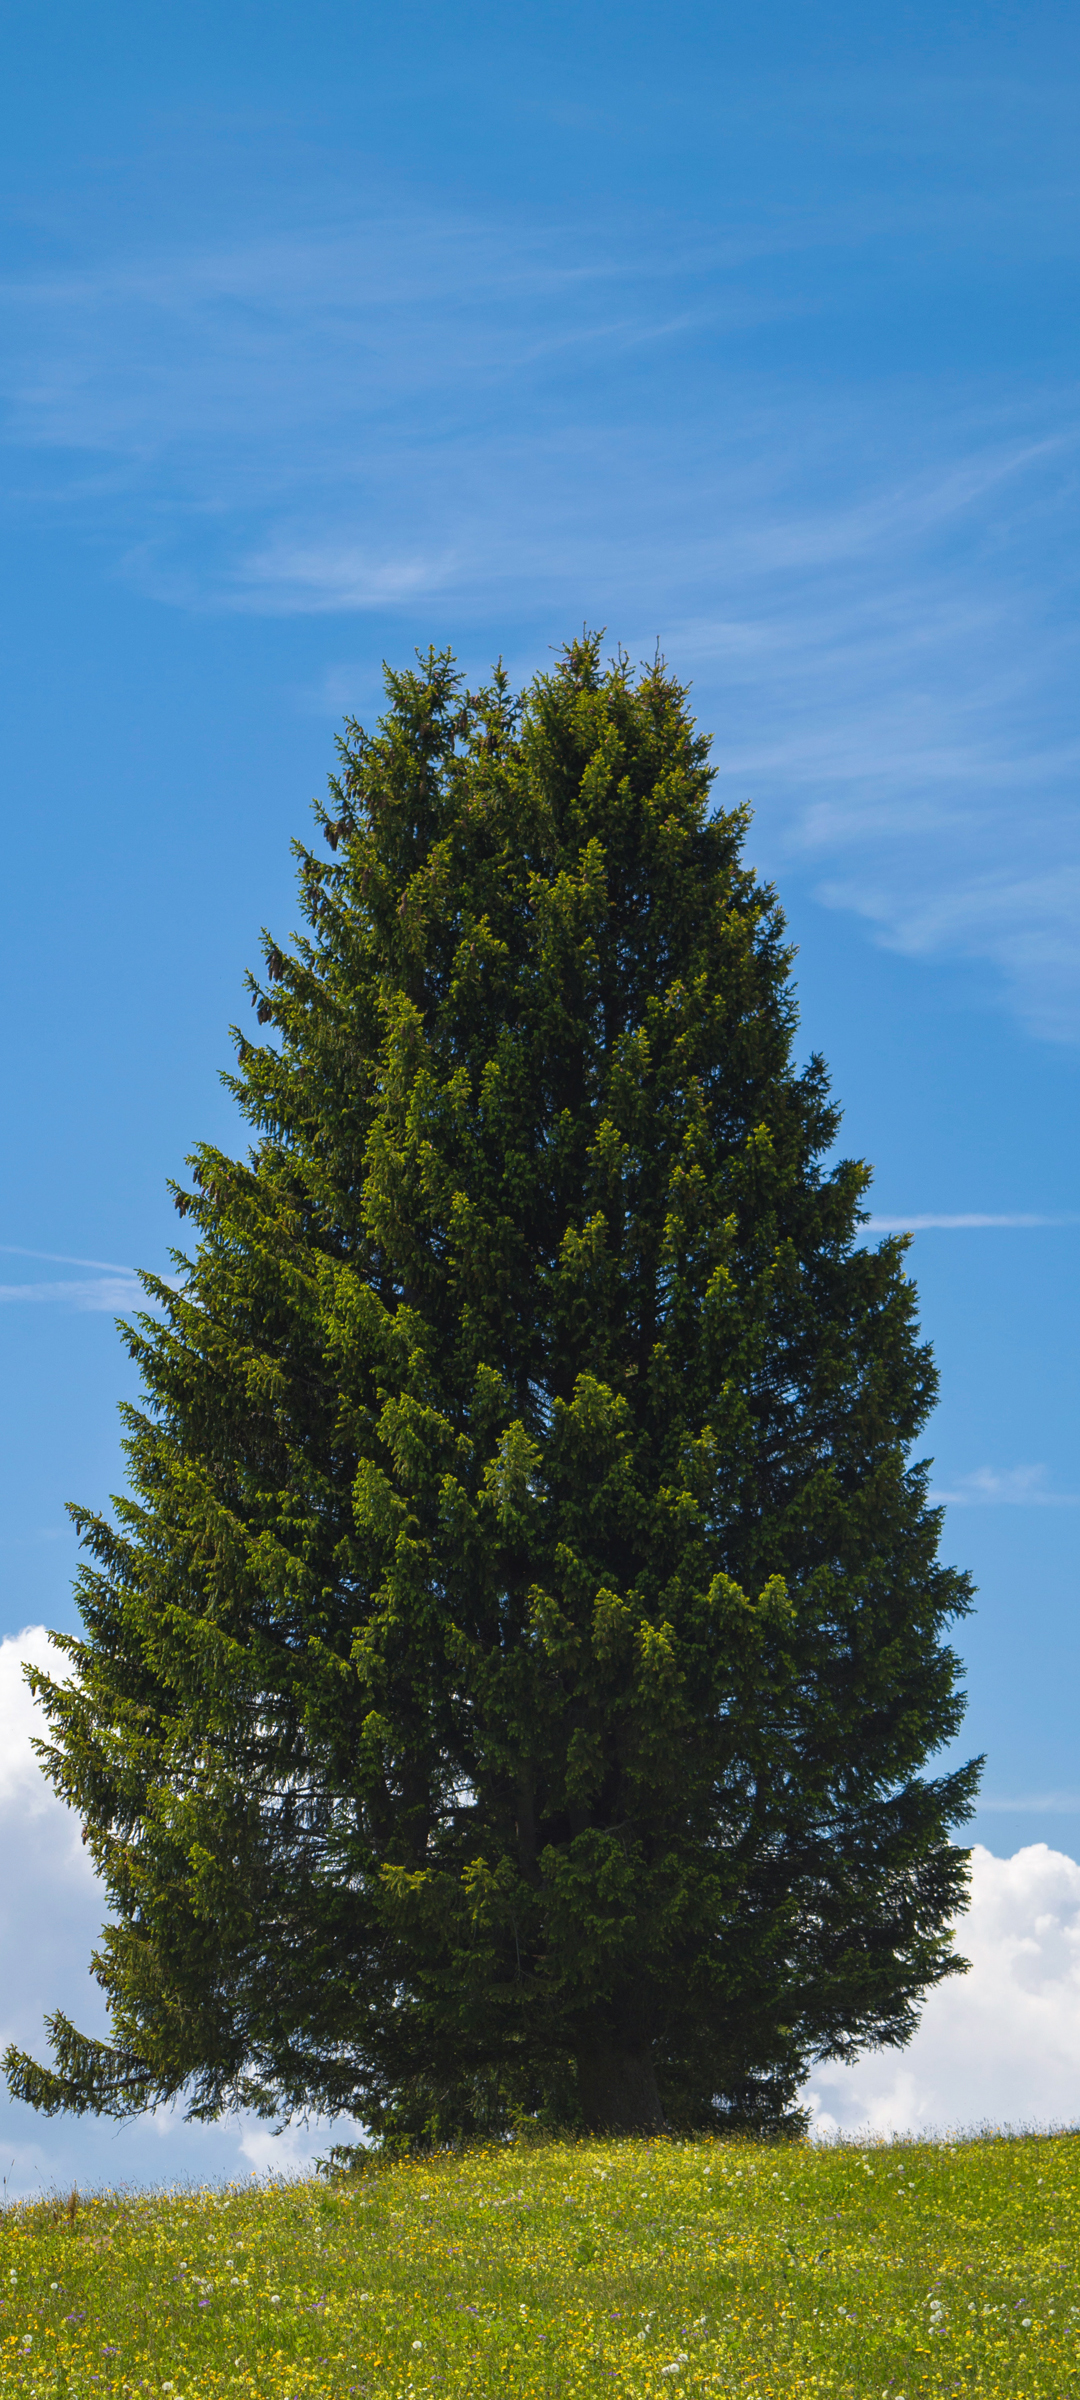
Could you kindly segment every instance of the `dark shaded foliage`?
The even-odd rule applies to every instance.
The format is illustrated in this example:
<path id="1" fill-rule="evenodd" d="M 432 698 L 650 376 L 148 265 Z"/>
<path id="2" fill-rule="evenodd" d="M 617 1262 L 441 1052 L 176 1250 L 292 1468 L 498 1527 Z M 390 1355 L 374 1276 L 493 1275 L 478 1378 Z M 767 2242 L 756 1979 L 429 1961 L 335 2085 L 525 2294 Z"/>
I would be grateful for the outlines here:
<path id="1" fill-rule="evenodd" d="M 961 1716 L 944 1624 L 968 1605 L 966 1579 L 936 1562 L 940 1523 L 909 1454 L 935 1393 L 898 1240 L 863 1246 L 864 1167 L 826 1163 L 838 1126 L 820 1059 L 795 1072 L 790 959 L 775 898 L 741 864 L 742 814 L 709 813 L 707 746 L 661 664 L 635 677 L 586 638 L 517 700 L 503 677 L 467 696 L 448 655 L 388 678 L 389 710 L 373 737 L 351 724 L 323 826 L 331 857 L 298 850 L 306 935 L 290 949 L 266 939 L 266 984 L 250 987 L 266 1044 L 241 1039 L 233 1091 L 257 1138 L 247 1161 L 202 1148 L 177 1203 L 198 1241 L 128 1336 L 147 1397 L 129 1417 L 130 1492 L 110 1522 L 78 1513 L 88 1551 L 71 1685 L 35 1678 L 52 1718 L 52 1780 L 81 1815 L 114 1912 L 97 1963 L 115 2034 L 102 2046 L 55 2019 L 53 2068 L 9 2052 L 11 2089 L 40 2106 L 127 2111 L 185 2090 L 193 2110 L 348 2108 L 394 2139 L 443 2138 L 523 2120 L 624 2125 L 780 2124 L 811 2058 L 907 2038 L 920 1994 L 956 1967 L 947 1927 L 965 1892 L 966 1856 L 948 1837 L 967 1813 L 975 1774 L 920 1772 Z"/>

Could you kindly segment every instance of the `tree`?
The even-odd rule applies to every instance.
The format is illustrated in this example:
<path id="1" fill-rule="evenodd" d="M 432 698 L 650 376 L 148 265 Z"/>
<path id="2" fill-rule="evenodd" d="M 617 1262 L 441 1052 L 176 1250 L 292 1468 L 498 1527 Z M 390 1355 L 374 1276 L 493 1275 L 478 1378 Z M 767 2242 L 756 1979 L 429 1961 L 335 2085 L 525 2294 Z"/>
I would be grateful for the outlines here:
<path id="1" fill-rule="evenodd" d="M 126 1335 L 146 1396 L 128 1415 L 129 1491 L 111 1520 L 74 1511 L 88 1552 L 68 1683 L 32 1675 L 49 1715 L 51 1780 L 80 1816 L 113 1910 L 94 1969 L 109 1998 L 113 2039 L 99 2044 L 54 2017 L 52 2067 L 8 2051 L 10 2089 L 37 2106 L 125 2113 L 185 2091 L 191 2111 L 348 2109 L 397 2140 L 433 2139 L 528 2118 L 616 2128 L 784 2122 L 810 2059 L 907 2039 L 924 1992 L 958 1967 L 948 1927 L 965 1894 L 967 1856 L 948 1835 L 968 1814 L 977 1771 L 920 1772 L 962 1714 L 945 1623 L 968 1606 L 967 1579 L 936 1562 L 941 1520 L 909 1455 L 936 1389 L 898 1239 L 866 1245 L 863 1165 L 830 1161 L 838 1123 L 820 1058 L 796 1072 L 791 957 L 775 897 L 741 864 L 744 812 L 710 811 L 707 743 L 663 664 L 634 673 L 583 637 L 518 699 L 504 676 L 468 695 L 448 653 L 387 678 L 389 709 L 372 736 L 350 721 L 319 855 L 297 845 L 305 934 L 287 949 L 265 936 L 266 979 L 250 986 L 266 1041 L 241 1038 L 231 1089 L 256 1138 L 246 1159 L 201 1147 L 176 1202 L 199 1238 Z"/>

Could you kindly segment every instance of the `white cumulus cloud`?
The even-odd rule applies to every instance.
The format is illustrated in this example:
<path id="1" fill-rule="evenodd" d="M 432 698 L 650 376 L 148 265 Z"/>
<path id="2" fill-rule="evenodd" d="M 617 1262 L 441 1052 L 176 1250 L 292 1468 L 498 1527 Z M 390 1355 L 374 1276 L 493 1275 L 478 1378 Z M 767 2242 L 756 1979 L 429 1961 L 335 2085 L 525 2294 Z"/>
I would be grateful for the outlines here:
<path id="1" fill-rule="evenodd" d="M 106 1913 L 106 1901 L 82 1843 L 79 1823 L 56 1797 L 43 1775 L 31 1742 L 46 1730 L 24 1680 L 24 1667 L 31 1662 L 62 1678 L 69 1665 L 38 1625 L 0 1642 L 0 1929 L 5 1969 L 0 2001 L 0 2048 L 11 2040 L 42 2058 L 47 2050 L 42 2018 L 59 2006 L 86 2032 L 103 2036 L 108 2030 L 103 1998 L 87 1967 Z M 19 2194 L 59 2186 L 213 2180 L 265 2171 L 301 2172 L 337 2138 L 354 2138 L 347 2120 L 337 2131 L 326 2126 L 293 2127 L 276 2140 L 269 2126 L 243 2115 L 209 2127 L 186 2125 L 175 2107 L 120 2125 L 91 2118 L 39 2118 L 30 2108 L 8 2101 L 0 2081 L 0 2192 Z"/>
<path id="2" fill-rule="evenodd" d="M 918 2032 L 906 2050 L 870 2054 L 852 2067 L 819 2066 L 808 2088 L 818 2132 L 869 2130 L 882 2133 L 1080 2122 L 1080 1862 L 1039 1842 L 1002 1859 L 980 1845 L 973 1850 L 972 1905 L 958 1929 L 957 1947 L 971 1962 L 971 1972 L 929 1996 Z"/>

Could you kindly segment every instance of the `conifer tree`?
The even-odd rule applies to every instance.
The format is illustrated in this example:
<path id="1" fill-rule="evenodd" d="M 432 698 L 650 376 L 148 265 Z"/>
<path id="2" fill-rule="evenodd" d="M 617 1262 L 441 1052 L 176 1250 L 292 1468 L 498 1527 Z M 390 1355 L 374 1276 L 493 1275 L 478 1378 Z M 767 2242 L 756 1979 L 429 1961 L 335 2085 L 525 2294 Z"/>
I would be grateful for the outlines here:
<path id="1" fill-rule="evenodd" d="M 265 976 L 250 987 L 265 1039 L 240 1037 L 232 1090 L 255 1144 L 244 1158 L 203 1146 L 175 1203 L 197 1237 L 126 1335 L 146 1396 L 128 1415 L 129 1489 L 110 1518 L 75 1511 L 88 1553 L 67 1682 L 33 1674 L 51 1721 L 48 1772 L 81 1819 L 112 1910 L 94 1966 L 111 2008 L 107 2043 L 51 2018 L 52 2065 L 8 2051 L 10 2089 L 39 2108 L 128 2113 L 182 2093 L 192 2112 L 351 2110 L 384 2137 L 420 2143 L 532 2120 L 618 2129 L 787 2122 L 809 2062 L 909 2037 L 921 1995 L 961 1965 L 950 1944 L 968 1859 L 949 1834 L 969 1814 L 976 1770 L 924 1772 L 962 1714 L 946 1623 L 968 1607 L 967 1579 L 937 1561 L 940 1521 L 911 1452 L 936 1390 L 898 1240 L 865 1241 L 866 1167 L 833 1157 L 838 1120 L 820 1058 L 796 1071 L 791 957 L 775 897 L 741 863 L 744 815 L 711 808 L 707 744 L 662 663 L 636 674 L 586 636 L 517 698 L 504 675 L 468 694 L 449 653 L 387 678 L 388 711 L 372 735 L 350 721 L 317 852 L 297 845 L 304 936 L 265 944 Z"/>

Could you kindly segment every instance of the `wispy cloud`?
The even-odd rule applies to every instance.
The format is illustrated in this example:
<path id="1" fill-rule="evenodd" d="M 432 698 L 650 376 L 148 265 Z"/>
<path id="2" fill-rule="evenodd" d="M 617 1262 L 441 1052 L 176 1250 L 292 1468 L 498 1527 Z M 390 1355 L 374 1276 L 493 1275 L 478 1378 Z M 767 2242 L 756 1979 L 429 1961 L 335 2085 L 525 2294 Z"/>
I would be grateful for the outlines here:
<path id="1" fill-rule="evenodd" d="M 0 1285 L 0 1304 L 46 1304 L 61 1305 L 81 1311 L 121 1313 L 133 1307 L 146 1307 L 146 1296 L 133 1275 L 118 1275 L 79 1280 L 55 1280 Z"/>
<path id="2" fill-rule="evenodd" d="M 822 902 L 860 916 L 875 940 L 910 957 L 966 959 L 1042 1037 L 1080 1039 L 1080 741 L 1075 704 L 1080 635 L 1070 597 L 1080 525 L 1080 402 L 1074 390 L 917 382 L 909 373 L 828 384 L 792 331 L 833 303 L 832 260 L 919 227 L 946 241 L 1013 237 L 1015 203 L 993 191 L 961 206 L 944 193 L 890 208 L 799 212 L 760 197 L 717 226 L 500 217 L 358 200 L 314 222 L 310 208 L 268 234 L 88 258 L 81 269 L 9 279 L 0 289 L 11 506 L 105 524 L 128 576 L 162 604 L 200 610 L 389 620 L 403 640 L 452 635 L 486 665 L 489 642 L 533 666 L 583 613 L 644 656 L 659 637 L 713 727 L 721 797 L 754 799 L 756 856 L 771 871 L 808 878 Z M 765 324 L 792 332 L 789 367 L 754 369 L 747 331 Z M 333 709 L 341 676 L 310 684 Z"/>
<path id="3" fill-rule="evenodd" d="M 934 1229 L 964 1230 L 986 1228 L 1048 1228 L 1070 1226 L 1080 1223 L 1080 1215 L 1071 1214 L 1003 1213 L 968 1212 L 956 1213 L 912 1212 L 908 1214 L 873 1214 L 868 1218 L 866 1230 L 872 1232 L 920 1231 Z"/>
<path id="4" fill-rule="evenodd" d="M 978 1805 L 980 1812 L 1011 1814 L 1080 1814 L 1080 1793 L 1052 1791 L 1011 1797 L 1002 1796 L 990 1797 L 980 1794 Z"/>
<path id="5" fill-rule="evenodd" d="M 0 1255 L 28 1258 L 45 1263 L 72 1265 L 98 1270 L 107 1274 L 133 1279 L 135 1271 L 127 1265 L 64 1254 L 48 1253 L 18 1245 L 0 1243 Z"/>
<path id="6" fill-rule="evenodd" d="M 0 1550 L 5 1551 L 30 1549 L 43 1545 L 48 1545 L 58 1541 L 67 1543 L 76 1539 L 73 1528 L 68 1526 L 38 1528 L 23 1535 L 6 1535 L 0 1538 Z"/>
<path id="7" fill-rule="evenodd" d="M 255 612 L 329 613 L 381 609 L 440 592 L 454 580 L 455 561 L 452 555 L 387 557 L 372 556 L 349 544 L 315 543 L 283 535 L 239 564 L 232 575 L 232 596 Z"/>
<path id="8" fill-rule="evenodd" d="M 735 513 L 735 540 L 746 533 L 745 569 L 719 569 L 723 605 L 696 619 L 681 614 L 665 643 L 720 699 L 716 748 L 724 791 L 751 795 L 770 865 L 785 877 L 802 870 L 826 905 L 861 915 L 881 943 L 908 956 L 989 962 L 998 989 L 1037 1034 L 1061 1041 L 1080 1037 L 1080 745 L 1074 701 L 1078 639 L 1060 533 L 1075 511 L 1077 437 L 1075 399 L 1065 392 L 1042 407 L 1057 423 L 1047 440 L 1014 439 L 977 414 L 923 418 L 919 433 L 935 464 L 916 477 L 904 473 L 905 433 L 892 418 L 871 489 L 865 424 L 848 426 L 861 458 L 862 500 L 838 500 L 834 517 L 807 508 L 794 472 L 780 490 Z M 822 482 L 836 481 L 826 442 L 812 429 Z M 770 549 L 789 561 L 783 572 L 770 564 Z"/>
<path id="9" fill-rule="evenodd" d="M 994 1505 L 1047 1506 L 1080 1506 L 1080 1494 L 1054 1492 L 1049 1486 L 1048 1468 L 1039 1464 L 1004 1470 L 983 1467 L 957 1480 L 952 1489 L 934 1487 L 930 1496 L 937 1503 L 964 1506 Z"/>

